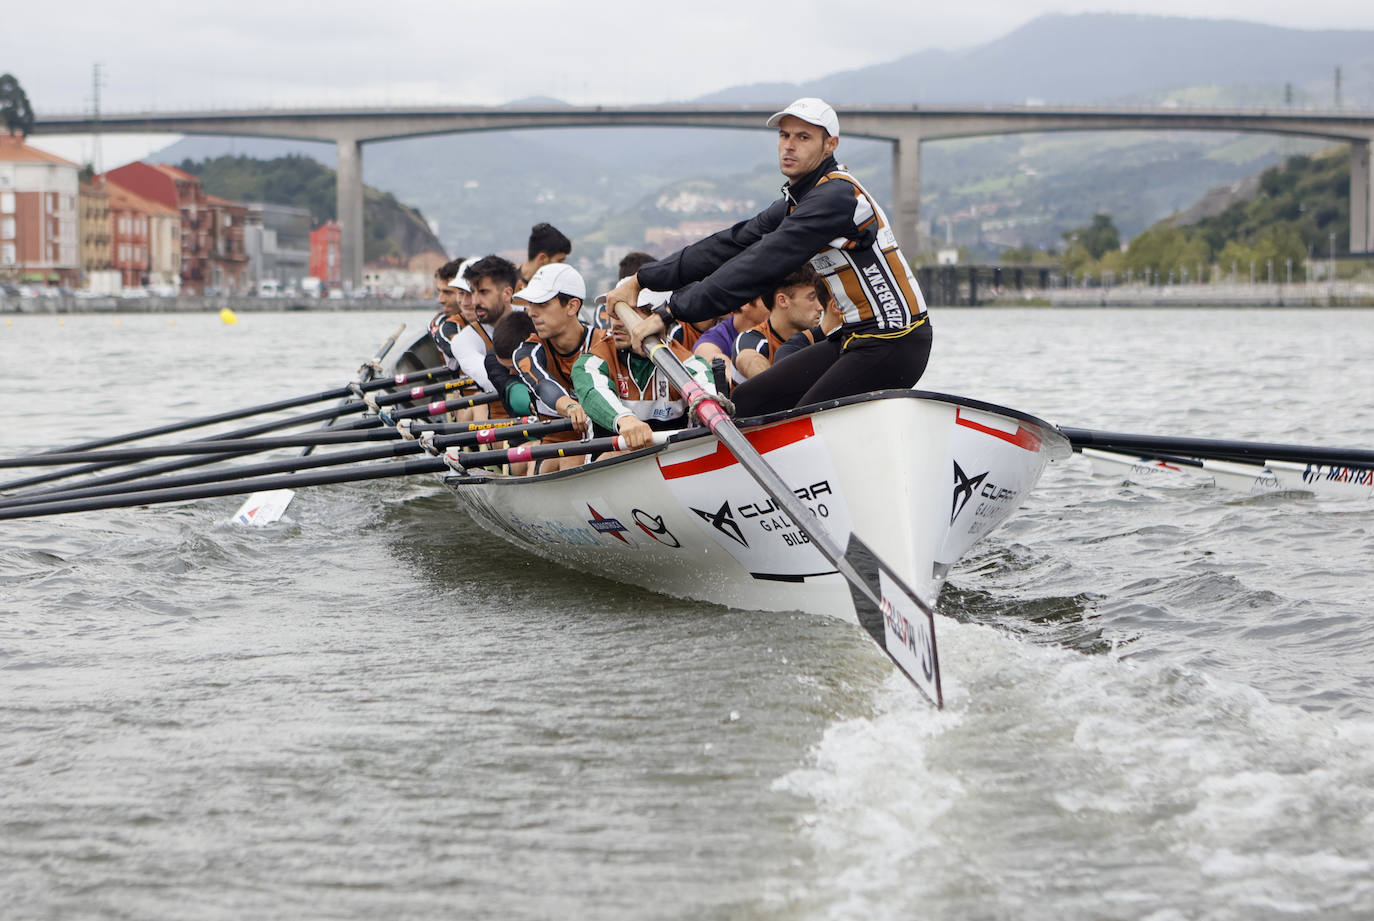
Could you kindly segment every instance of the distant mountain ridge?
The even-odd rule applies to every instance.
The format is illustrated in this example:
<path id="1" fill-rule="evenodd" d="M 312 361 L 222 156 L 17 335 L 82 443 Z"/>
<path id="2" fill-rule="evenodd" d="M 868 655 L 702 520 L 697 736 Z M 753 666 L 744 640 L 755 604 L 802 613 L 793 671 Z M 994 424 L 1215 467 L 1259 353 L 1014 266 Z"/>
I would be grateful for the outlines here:
<path id="1" fill-rule="evenodd" d="M 1317 98 L 1332 100 L 1335 67 L 1345 65 L 1349 102 L 1374 100 L 1374 30 L 1306 31 L 1241 21 L 1123 14 L 1089 13 L 1043 15 L 1001 38 L 963 51 L 925 49 L 886 63 L 835 74 L 798 84 L 764 84 L 731 88 L 699 98 L 700 102 L 740 103 L 774 102 L 790 95 L 821 95 L 834 104 L 1009 104 L 1034 99 L 1048 103 L 1083 104 L 1164 92 L 1172 88 L 1222 83 L 1228 85 L 1269 84 L 1281 88 L 1290 82 Z"/>
<path id="2" fill-rule="evenodd" d="M 997 40 L 962 50 L 925 49 L 888 62 L 796 84 L 771 83 L 734 87 L 697 98 L 699 104 L 783 104 L 799 95 L 821 95 L 841 107 L 847 104 L 1008 104 L 1034 100 L 1052 104 L 1129 104 L 1284 105 L 1289 91 L 1295 105 L 1326 108 L 1333 103 L 1335 68 L 1341 68 L 1344 106 L 1374 108 L 1374 31 L 1306 31 L 1234 21 L 1112 14 L 1053 15 L 1039 17 Z M 449 252 L 469 254 L 521 246 L 531 224 L 546 219 L 599 249 L 641 247 L 645 222 L 660 219 L 651 204 L 675 183 L 691 180 L 712 183 L 722 199 L 775 196 L 779 182 L 771 145 L 761 132 L 661 129 L 570 129 L 452 135 L 372 144 L 364 148 L 364 176 L 370 185 L 390 191 L 431 218 Z M 1111 213 L 1127 237 L 1199 199 L 1207 190 L 1259 172 L 1290 154 L 1317 150 L 1315 143 L 1219 134 L 1115 133 L 1010 136 L 923 145 L 922 211 L 943 237 L 943 216 L 956 243 L 979 246 L 1052 245 L 1063 229 L 1084 224 L 1096 210 Z M 153 156 L 173 162 L 216 156 L 231 150 L 264 158 L 300 152 L 332 166 L 333 146 L 257 139 L 187 139 Z M 843 139 L 839 155 L 882 198 L 890 197 L 890 155 L 886 143 Z M 988 231 L 989 221 L 959 217 L 992 209 L 1001 229 Z M 560 105 L 541 96 L 524 104 Z M 602 256 L 584 249 L 574 256 Z"/>

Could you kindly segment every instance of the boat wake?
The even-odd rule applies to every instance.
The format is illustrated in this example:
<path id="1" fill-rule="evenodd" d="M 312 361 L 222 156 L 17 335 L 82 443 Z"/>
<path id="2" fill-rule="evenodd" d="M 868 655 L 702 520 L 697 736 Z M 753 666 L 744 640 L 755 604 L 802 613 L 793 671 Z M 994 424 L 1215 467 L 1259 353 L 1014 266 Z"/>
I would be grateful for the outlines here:
<path id="1" fill-rule="evenodd" d="M 775 781 L 775 788 L 807 797 L 815 806 L 802 825 L 820 866 L 832 869 L 787 896 L 798 917 L 859 918 L 1177 918 L 1368 917 L 1374 910 L 1374 859 L 1368 846 L 1374 817 L 1374 719 L 1352 721 L 1271 702 L 1253 689 L 1170 664 L 1077 655 L 1052 646 L 1030 645 L 988 627 L 962 623 L 943 630 L 941 654 L 947 663 L 946 710 L 940 714 L 914 704 L 910 690 L 894 677 L 879 692 L 877 716 L 834 723 L 813 751 L 813 763 Z"/>

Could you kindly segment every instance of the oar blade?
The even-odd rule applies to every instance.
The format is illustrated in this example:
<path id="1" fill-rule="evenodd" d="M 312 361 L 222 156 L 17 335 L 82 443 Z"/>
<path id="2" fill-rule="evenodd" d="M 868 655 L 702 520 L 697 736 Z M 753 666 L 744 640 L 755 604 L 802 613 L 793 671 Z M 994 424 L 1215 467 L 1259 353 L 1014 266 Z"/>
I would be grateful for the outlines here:
<path id="1" fill-rule="evenodd" d="M 862 586 L 850 580 L 850 592 L 860 624 L 916 687 L 938 708 L 944 707 L 932 605 L 923 603 L 912 589 L 895 573 L 856 535 L 851 534 L 845 552 L 845 560 L 861 580 Z"/>
<path id="2" fill-rule="evenodd" d="M 231 519 L 235 524 L 254 527 L 264 527 L 280 520 L 296 494 L 291 489 L 277 489 L 252 493 Z"/>

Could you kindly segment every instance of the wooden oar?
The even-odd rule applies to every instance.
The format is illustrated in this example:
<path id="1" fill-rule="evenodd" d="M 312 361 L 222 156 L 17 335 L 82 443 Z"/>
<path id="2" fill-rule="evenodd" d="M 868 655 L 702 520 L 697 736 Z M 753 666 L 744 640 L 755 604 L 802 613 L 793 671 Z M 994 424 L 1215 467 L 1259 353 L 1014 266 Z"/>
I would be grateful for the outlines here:
<path id="1" fill-rule="evenodd" d="M 859 623 L 894 663 L 938 708 L 943 705 L 932 608 L 914 592 L 892 568 L 852 533 L 845 548 L 840 547 L 793 491 L 736 426 L 716 399 L 699 386 L 669 347 L 656 335 L 643 340 L 648 356 L 691 405 L 695 413 L 776 504 L 849 583 Z M 625 303 L 614 305 L 626 328 L 633 328 L 641 318 Z"/>
<path id="2" fill-rule="evenodd" d="M 1094 448 L 1121 453 L 1133 453 L 1145 456 L 1175 456 L 1259 463 L 1266 461 L 1281 461 L 1319 466 L 1374 469 L 1374 450 L 1185 437 L 1130 434 L 1061 426 L 1060 431 L 1068 438 L 1073 449 Z"/>
<path id="3" fill-rule="evenodd" d="M 32 507 L 52 502 L 194 486 L 309 469 L 371 461 L 420 453 L 427 449 L 425 444 L 415 439 L 377 447 L 296 457 L 191 474 L 142 479 L 137 482 L 71 489 L 30 499 L 19 498 L 0 500 L 0 508 Z M 429 442 L 435 452 L 520 438 L 536 438 L 570 429 L 573 424 L 565 419 L 516 427 L 498 428 L 478 427 L 468 431 L 436 436 Z M 263 498 L 266 511 L 250 515 L 250 522 L 256 524 L 275 509 L 277 502 Z M 462 458 L 503 452 L 463 453 Z M 389 431 L 393 438 L 400 438 L 394 429 Z M 465 463 L 464 466 L 486 466 Z"/>

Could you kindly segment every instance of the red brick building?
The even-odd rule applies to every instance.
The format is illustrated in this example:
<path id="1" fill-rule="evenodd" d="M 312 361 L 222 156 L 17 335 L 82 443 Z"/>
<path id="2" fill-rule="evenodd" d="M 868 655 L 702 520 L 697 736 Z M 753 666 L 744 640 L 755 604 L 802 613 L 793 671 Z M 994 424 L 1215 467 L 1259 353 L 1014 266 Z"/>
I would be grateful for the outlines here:
<path id="1" fill-rule="evenodd" d="M 182 224 L 181 257 L 182 290 L 188 293 L 226 293 L 245 289 L 248 283 L 246 276 L 247 258 L 242 241 L 246 212 L 243 206 L 206 194 L 198 178 L 171 165 L 135 162 L 106 173 L 108 179 L 138 196 L 180 211 Z"/>
<path id="2" fill-rule="evenodd" d="M 150 262 L 150 217 L 145 200 L 113 184 L 107 184 L 106 189 L 109 199 L 109 210 L 111 233 L 111 266 L 121 274 L 120 282 L 125 287 L 137 287 L 145 284 Z"/>
<path id="3" fill-rule="evenodd" d="M 326 285 L 338 285 L 341 281 L 341 227 L 336 221 L 328 221 L 312 232 L 310 236 L 310 249 L 309 272 L 311 276 L 318 278 Z"/>
<path id="4" fill-rule="evenodd" d="M 77 286 L 80 268 L 78 189 L 78 168 L 76 164 L 28 145 L 19 137 L 0 131 L 0 277 L 42 285 Z"/>

